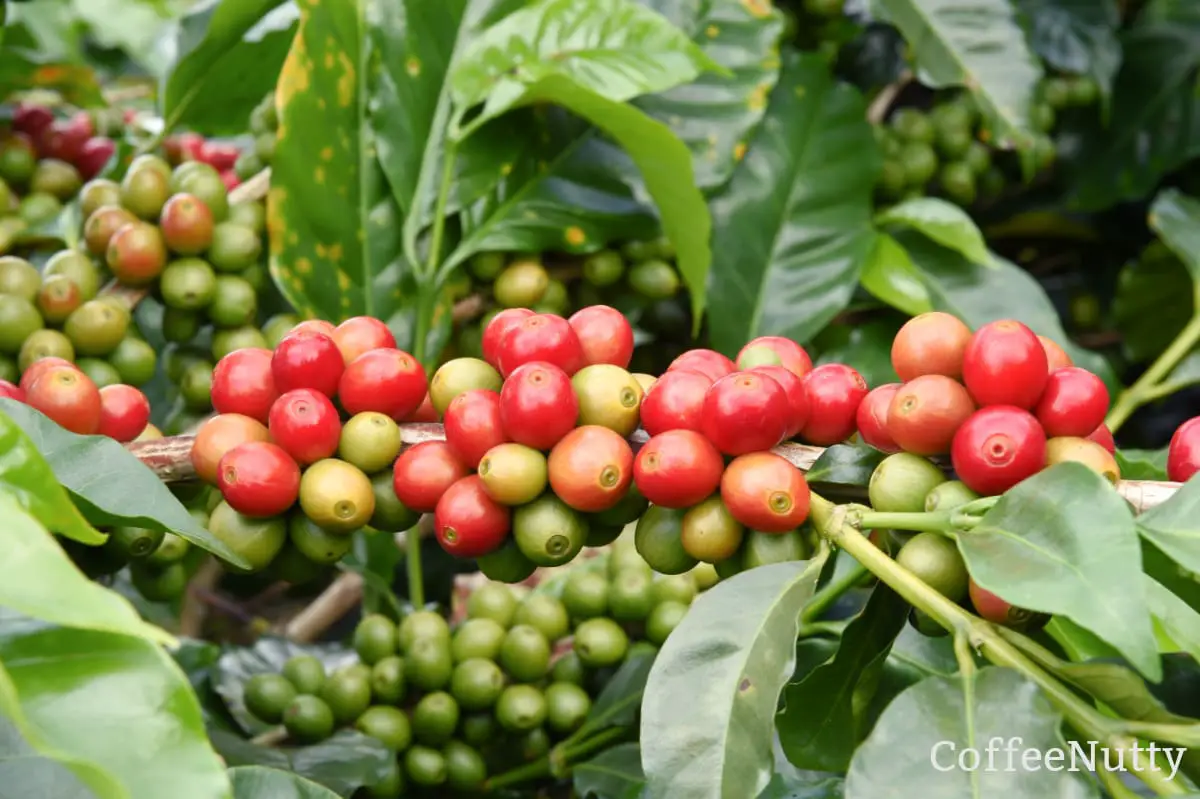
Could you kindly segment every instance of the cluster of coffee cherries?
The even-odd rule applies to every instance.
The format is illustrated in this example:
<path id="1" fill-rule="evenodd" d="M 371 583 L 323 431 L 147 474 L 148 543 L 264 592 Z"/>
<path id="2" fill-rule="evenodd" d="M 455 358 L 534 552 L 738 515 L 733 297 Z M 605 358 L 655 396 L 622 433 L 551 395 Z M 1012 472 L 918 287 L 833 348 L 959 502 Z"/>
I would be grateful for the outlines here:
<path id="1" fill-rule="evenodd" d="M 241 179 L 234 167 L 241 151 L 235 144 L 208 140 L 198 133 L 186 132 L 167 137 L 164 141 L 164 153 L 168 162 L 175 167 L 187 162 L 196 162 L 205 164 L 216 170 L 227 189 L 232 190 L 240 184 Z"/>
<path id="2" fill-rule="evenodd" d="M 94 381 L 75 364 L 62 358 L 48 357 L 37 361 L 22 374 L 19 385 L 0 379 L 0 397 L 24 403 L 40 412 L 65 429 L 81 435 L 105 435 L 125 444 L 140 438 L 156 438 L 162 436 L 150 422 L 150 403 L 143 392 L 130 385 L 118 383 L 98 387 Z"/>

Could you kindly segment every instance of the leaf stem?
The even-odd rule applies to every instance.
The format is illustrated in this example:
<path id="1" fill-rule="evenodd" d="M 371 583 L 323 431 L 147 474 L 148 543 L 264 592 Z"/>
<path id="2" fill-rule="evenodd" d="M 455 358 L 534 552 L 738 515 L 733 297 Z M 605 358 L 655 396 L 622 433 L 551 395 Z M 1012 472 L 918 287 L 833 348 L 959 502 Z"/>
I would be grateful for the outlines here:
<path id="1" fill-rule="evenodd" d="M 1110 431 L 1115 433 L 1139 407 L 1162 395 L 1157 392 L 1160 383 L 1165 380 L 1182 359 L 1200 342 L 1200 312 L 1197 312 L 1172 342 L 1137 380 L 1133 385 L 1121 392 L 1106 418 L 1106 423 Z"/>
<path id="2" fill-rule="evenodd" d="M 802 624 L 812 624 L 845 593 L 857 586 L 864 576 L 870 573 L 857 559 L 845 573 L 822 588 L 806 603 L 801 613 L 800 619 Z"/>
<path id="3" fill-rule="evenodd" d="M 629 727 L 616 727 L 604 730 L 576 745 L 562 748 L 559 757 L 563 765 L 568 765 L 572 762 L 588 756 L 629 734 Z M 557 747 L 550 755 L 554 758 L 554 751 L 558 751 Z"/>
<path id="4" fill-rule="evenodd" d="M 914 532 L 950 533 L 956 529 L 954 525 L 949 511 L 921 512 L 903 512 L 887 513 L 871 511 L 865 511 L 855 514 L 854 521 L 857 527 L 864 529 L 895 529 Z"/>
<path id="5" fill-rule="evenodd" d="M 445 217 L 452 183 L 457 152 L 457 144 L 447 139 L 444 147 L 441 178 L 435 205 L 430 245 L 426 266 L 422 276 L 423 283 L 434 279 L 435 285 L 440 284 L 442 275 L 438 274 L 438 268 L 441 263 L 441 253 L 445 229 Z"/>
<path id="6" fill-rule="evenodd" d="M 485 781 L 482 787 L 484 791 L 490 793 L 502 788 L 550 776 L 551 768 L 549 756 L 547 755 L 531 763 L 526 764 L 502 773 Z"/>

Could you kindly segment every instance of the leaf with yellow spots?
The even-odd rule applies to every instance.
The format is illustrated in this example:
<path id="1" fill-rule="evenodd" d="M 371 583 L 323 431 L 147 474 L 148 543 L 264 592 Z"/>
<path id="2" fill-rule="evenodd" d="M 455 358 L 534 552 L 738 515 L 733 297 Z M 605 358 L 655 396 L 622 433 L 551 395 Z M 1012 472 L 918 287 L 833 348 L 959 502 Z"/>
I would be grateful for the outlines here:
<path id="1" fill-rule="evenodd" d="M 210 0 L 200 4 L 179 20 L 175 33 L 176 60 L 165 82 L 162 95 L 162 115 L 168 128 L 183 126 L 207 135 L 229 135 L 244 132 L 246 119 L 255 106 L 275 87 L 275 80 L 297 28 L 298 16 L 296 6 L 283 0 Z"/>
<path id="2" fill-rule="evenodd" d="M 712 201 L 714 258 L 710 291 L 714 301 L 708 329 L 715 348 L 734 354 L 748 339 L 761 335 L 780 335 L 804 343 L 821 330 L 851 299 L 876 240 L 872 223 L 874 186 L 882 161 L 871 127 L 865 119 L 865 101 L 855 89 L 836 80 L 827 64 L 818 55 L 788 56 L 764 122 L 729 184 Z"/>

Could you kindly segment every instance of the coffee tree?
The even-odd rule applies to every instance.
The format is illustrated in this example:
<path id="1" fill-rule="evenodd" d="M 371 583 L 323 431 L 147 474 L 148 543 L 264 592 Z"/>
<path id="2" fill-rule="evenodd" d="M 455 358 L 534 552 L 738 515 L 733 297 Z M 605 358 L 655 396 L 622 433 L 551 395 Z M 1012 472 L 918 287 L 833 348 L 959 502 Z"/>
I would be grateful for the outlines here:
<path id="1" fill-rule="evenodd" d="M 0 570 L 0 792 L 85 799 L 225 797 L 573 796 L 582 799 L 1200 796 L 1200 714 L 1189 687 L 1200 669 L 1200 422 L 1198 396 L 1200 17 L 1190 3 L 1045 0 L 708 0 L 453 0 L 447 3 L 218 0 L 184 3 L 0 2 L 0 517 L 8 546 Z"/>

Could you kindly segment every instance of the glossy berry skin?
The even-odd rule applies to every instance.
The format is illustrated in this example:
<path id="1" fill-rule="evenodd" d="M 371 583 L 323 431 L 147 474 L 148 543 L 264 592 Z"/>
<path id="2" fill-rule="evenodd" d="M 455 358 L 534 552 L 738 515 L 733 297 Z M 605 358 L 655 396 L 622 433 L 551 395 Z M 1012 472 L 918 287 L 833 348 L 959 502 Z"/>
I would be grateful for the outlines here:
<path id="1" fill-rule="evenodd" d="M 958 379 L 962 373 L 964 354 L 972 335 L 970 328 L 958 318 L 945 312 L 934 311 L 917 315 L 903 325 L 894 337 L 891 352 L 891 360 L 894 370 L 903 382 L 907 382 L 922 375 L 937 374 Z"/>
<path id="2" fill-rule="evenodd" d="M 1167 465 L 1168 479 L 1175 482 L 1186 482 L 1200 470 L 1200 415 L 1186 421 L 1177 428 L 1169 443 Z"/>
<path id="3" fill-rule="evenodd" d="M 686 370 L 695 371 L 705 375 L 713 382 L 736 371 L 738 367 L 730 359 L 718 352 L 708 349 L 699 348 L 689 350 L 678 356 L 668 367 L 667 371 Z"/>
<path id="4" fill-rule="evenodd" d="M 1038 338 L 1042 345 L 1047 357 L 1048 369 L 1051 373 L 1058 369 L 1073 366 L 1073 361 L 1069 354 L 1058 344 L 1047 337 L 1039 335 Z"/>
<path id="5" fill-rule="evenodd" d="M 982 496 L 997 496 L 1044 468 L 1046 455 L 1046 436 L 1041 426 L 1033 415 L 1021 408 L 1000 405 L 981 408 L 966 420 L 955 435 L 951 449 L 952 464 L 958 479 L 969 488 Z"/>
<path id="6" fill-rule="evenodd" d="M 459 460 L 472 469 L 477 468 L 484 455 L 491 448 L 508 441 L 502 426 L 499 393 L 490 390 L 474 389 L 458 395 L 448 406 L 443 423 L 446 442 Z"/>
<path id="7" fill-rule="evenodd" d="M 437 540 L 445 551 L 459 558 L 477 558 L 499 549 L 505 542 L 511 527 L 511 512 L 509 508 L 494 501 L 487 495 L 481 479 L 476 475 L 470 475 L 457 481 L 447 489 L 438 502 L 434 514 L 434 529 Z"/>
<path id="8" fill-rule="evenodd" d="M 550 452 L 547 466 L 549 483 L 555 494 L 573 509 L 587 513 L 604 511 L 613 507 L 625 496 L 633 479 L 634 455 L 628 443 L 622 436 L 608 428 L 596 425 L 586 425 L 575 429 L 558 442 Z"/>
<path id="9" fill-rule="evenodd" d="M 859 435 L 866 444 L 885 453 L 899 452 L 900 448 L 887 432 L 887 420 L 890 403 L 901 386 L 901 383 L 890 383 L 878 386 L 870 391 L 859 405 L 856 415 L 856 425 Z"/>
<path id="10" fill-rule="evenodd" d="M 21 402 L 25 402 L 26 393 L 20 387 L 6 380 L 0 380 L 0 398 L 12 399 Z"/>
<path id="11" fill-rule="evenodd" d="M 844 441 L 854 433 L 858 407 L 868 393 L 867 384 L 859 372 L 843 364 L 831 363 L 815 367 L 803 380 L 809 403 L 809 418 L 800 435 L 808 443 L 820 446 L 831 446 Z"/>
<path id="12" fill-rule="evenodd" d="M 499 349 L 500 372 L 506 380 L 521 366 L 537 362 L 552 364 L 565 372 L 568 378 L 585 365 L 584 351 L 579 338 L 572 326 L 563 317 L 552 314 L 535 314 L 515 323 L 505 333 Z"/>
<path id="13" fill-rule="evenodd" d="M 298 389 L 313 389 L 330 398 L 337 393 L 339 381 L 345 368 L 341 353 L 331 336 L 310 330 L 290 332 L 280 341 L 272 356 L 272 372 L 276 386 L 281 394 Z"/>
<path id="14" fill-rule="evenodd" d="M 267 424 L 270 409 L 279 395 L 274 379 L 272 368 L 273 352 L 264 348 L 243 348 L 227 354 L 216 365 L 213 372 L 211 394 L 213 407 L 219 413 L 239 413 Z"/>
<path id="15" fill-rule="evenodd" d="M 336 328 L 332 323 L 326 320 L 319 319 L 303 320 L 289 331 L 287 335 L 291 335 L 305 333 L 319 333 L 332 338 Z"/>
<path id="16" fill-rule="evenodd" d="M 219 461 L 217 472 L 217 485 L 224 499 L 236 511 L 249 517 L 267 517 L 283 514 L 298 500 L 301 476 L 299 465 L 279 446 L 273 443 L 256 441 L 241 444 L 225 453 Z"/>
<path id="17" fill-rule="evenodd" d="M 145 394 L 135 387 L 123 384 L 112 384 L 99 389 L 101 404 L 100 424 L 97 433 L 114 439 L 119 442 L 124 443 L 134 440 L 146 427 L 150 418 L 150 404 Z"/>
<path id="18" fill-rule="evenodd" d="M 736 368 L 740 370 L 750 370 L 760 366 L 780 366 L 802 379 L 813 367 L 811 358 L 801 345 L 787 338 L 776 336 L 761 336 L 750 341 L 740 350 L 735 360 Z"/>
<path id="19" fill-rule="evenodd" d="M 218 468 L 221 457 L 233 448 L 249 441 L 268 441 L 270 437 L 268 428 L 256 420 L 240 414 L 220 414 L 205 421 L 197 431 L 190 454 L 190 460 L 197 475 L 207 483 L 215 485 L 218 478 Z"/>
<path id="20" fill-rule="evenodd" d="M 421 513 L 434 512 L 441 497 L 453 484 L 470 474 L 470 469 L 458 459 L 445 441 L 426 441 L 407 449 L 401 453 L 393 468 L 393 486 L 398 499 L 409 509 Z"/>
<path id="21" fill-rule="evenodd" d="M 756 452 L 736 457 L 725 469 L 720 486 L 722 500 L 732 516 L 747 528 L 770 533 L 783 533 L 799 527 L 808 517 L 810 506 L 810 492 L 802 472 L 781 456 L 768 452 Z"/>
<path id="22" fill-rule="evenodd" d="M 420 406 L 401 421 L 411 423 L 435 423 L 439 421 L 439 416 L 432 403 L 431 397 L 427 392 Z"/>
<path id="23" fill-rule="evenodd" d="M 758 372 L 736 372 L 716 381 L 706 393 L 702 419 L 702 433 L 724 454 L 733 456 L 771 449 L 783 440 L 789 428 L 791 407 L 781 386 L 765 374 Z"/>
<path id="24" fill-rule="evenodd" d="M 389 328 L 380 320 L 367 316 L 358 316 L 346 320 L 337 326 L 332 333 L 332 338 L 342 354 L 344 363 L 349 364 L 365 352 L 377 349 L 396 349 L 396 340 Z"/>
<path id="25" fill-rule="evenodd" d="M 576 333 L 582 348 L 585 365 L 609 364 L 627 368 L 632 357 L 634 346 L 633 330 L 629 322 L 620 311 L 605 305 L 595 305 L 580 309 L 568 319 L 568 323 Z"/>
<path id="26" fill-rule="evenodd" d="M 519 366 L 504 382 L 500 394 L 501 419 L 504 431 L 510 440 L 539 450 L 548 451 L 574 427 L 579 413 L 578 400 L 568 375 L 560 368 L 550 363 L 536 361 Z"/>
<path id="27" fill-rule="evenodd" d="M 1106 424 L 1102 424 L 1086 437 L 1089 440 L 1099 444 L 1111 454 L 1115 454 L 1116 448 L 1115 440 L 1111 432 Z"/>
<path id="28" fill-rule="evenodd" d="M 1047 615 L 1012 606 L 995 594 L 979 586 L 972 578 L 968 580 L 968 595 L 977 615 L 990 622 L 1015 629 L 1027 630 L 1044 625 L 1051 618 Z"/>
<path id="29" fill-rule="evenodd" d="M 524 308 L 511 308 L 501 311 L 493 317 L 484 329 L 481 343 L 484 360 L 498 370 L 500 366 L 500 356 L 501 344 L 505 335 L 512 326 L 525 319 L 535 315 L 532 310 Z"/>
<path id="30" fill-rule="evenodd" d="M 82 435 L 96 434 L 100 427 L 102 402 L 99 391 L 94 382 L 74 366 L 54 366 L 44 370 L 26 393 L 26 403 L 42 413 L 60 426 L 72 432 Z"/>
<path id="31" fill-rule="evenodd" d="M 905 384 L 896 392 L 888 409 L 887 431 L 892 440 L 904 451 L 925 456 L 941 455 L 949 452 L 954 436 L 958 429 L 976 409 L 969 393 L 958 381 L 939 373 L 919 376 Z"/>
<path id="32" fill-rule="evenodd" d="M 32 386 L 43 373 L 54 367 L 66 367 L 77 369 L 74 363 L 65 359 L 54 356 L 50 356 L 35 361 L 21 376 L 18 387 L 28 395 Z"/>
<path id="33" fill-rule="evenodd" d="M 382 413 L 397 421 L 403 420 L 419 408 L 427 393 L 427 382 L 425 369 L 411 354 L 395 348 L 382 348 L 368 351 L 359 356 L 346 367 L 340 377 L 337 388 L 338 401 L 350 415 L 370 411 Z"/>
<path id="34" fill-rule="evenodd" d="M 789 406 L 788 425 L 784 438 L 789 439 L 797 435 L 807 422 L 809 414 L 809 405 L 807 395 L 801 378 L 794 372 L 782 366 L 772 365 L 754 367 L 748 371 L 763 374 L 775 381 L 783 390 Z"/>
<path id="35" fill-rule="evenodd" d="M 667 372 L 657 379 L 643 397 L 639 410 L 642 428 L 652 436 L 675 429 L 701 430 L 705 396 L 713 381 L 705 374 L 685 368 Z"/>
<path id="36" fill-rule="evenodd" d="M 1045 349 L 1036 335 L 1024 324 L 1011 320 L 1002 320 L 985 325 L 975 332 L 964 354 L 963 369 L 963 382 L 979 407 L 995 405 L 1009 405 L 1028 410 L 1036 405 L 1047 383 L 1049 370 Z"/>
<path id="37" fill-rule="evenodd" d="M 342 426 L 337 410 L 329 398 L 317 390 L 305 388 L 289 391 L 281 395 L 272 406 L 268 416 L 268 427 L 271 439 L 290 455 L 300 466 L 306 466 L 334 455 L 338 447 Z"/>
<path id="38" fill-rule="evenodd" d="M 725 463 L 719 451 L 703 434 L 689 430 L 672 430 L 652 437 L 641 447 L 634 461 L 634 481 L 642 495 L 653 504 L 672 509 L 683 509 L 699 503 L 715 492 L 719 486 Z"/>
<path id="39" fill-rule="evenodd" d="M 1082 368 L 1071 366 L 1056 369 L 1050 373 L 1044 390 L 1033 412 L 1049 437 L 1073 436 L 1087 437 L 1103 423 L 1109 406 L 1109 396 L 1106 386 L 1098 376 Z"/>

